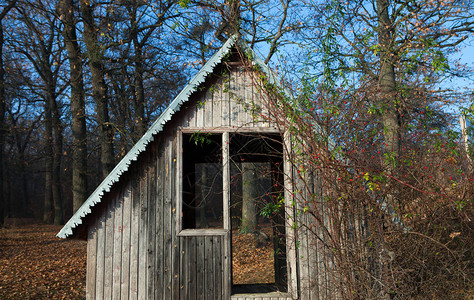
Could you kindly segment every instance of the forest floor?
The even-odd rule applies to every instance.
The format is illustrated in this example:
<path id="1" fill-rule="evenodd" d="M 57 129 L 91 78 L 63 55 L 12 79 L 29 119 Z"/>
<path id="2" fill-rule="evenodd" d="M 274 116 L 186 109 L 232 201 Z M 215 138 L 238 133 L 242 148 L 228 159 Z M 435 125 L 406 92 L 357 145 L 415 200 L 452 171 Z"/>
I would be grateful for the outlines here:
<path id="1" fill-rule="evenodd" d="M 233 259 L 232 257 L 233 284 L 268 284 L 275 283 L 274 254 L 273 244 L 270 240 L 272 233 L 272 227 L 262 229 L 268 238 L 268 241 L 260 243 L 260 246 L 256 246 L 259 242 L 258 238 L 251 234 L 239 234 L 237 230 L 233 231 L 232 243 Z"/>
<path id="2" fill-rule="evenodd" d="M 85 299 L 86 267 L 86 256 L 87 242 L 80 240 L 62 240 L 55 236 L 62 226 L 42 225 L 30 225 L 11 228 L 0 228 L 0 299 Z"/>
<path id="3" fill-rule="evenodd" d="M 9 228 L 0 228 L 0 299 L 85 299 L 86 269 L 86 258 L 87 242 L 82 240 L 66 240 L 60 239 L 55 236 L 63 226 L 43 225 L 27 225 Z M 262 247 L 250 246 L 255 243 L 253 235 L 240 235 L 236 234 L 233 241 L 234 253 L 233 267 L 234 271 L 234 284 L 274 283 L 273 256 L 273 248 L 271 242 Z"/>

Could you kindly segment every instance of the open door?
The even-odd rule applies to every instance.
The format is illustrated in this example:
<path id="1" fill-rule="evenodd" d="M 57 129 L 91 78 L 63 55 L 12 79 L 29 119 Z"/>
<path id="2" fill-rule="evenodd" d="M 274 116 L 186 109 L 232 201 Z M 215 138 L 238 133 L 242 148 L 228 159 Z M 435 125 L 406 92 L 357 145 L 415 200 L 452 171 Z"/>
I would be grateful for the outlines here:
<path id="1" fill-rule="evenodd" d="M 245 133 L 232 133 L 229 140 L 230 188 L 230 230 L 232 266 L 232 293 L 252 293 L 287 292 L 287 274 L 286 249 L 284 189 L 283 170 L 283 154 L 282 139 L 279 134 Z"/>

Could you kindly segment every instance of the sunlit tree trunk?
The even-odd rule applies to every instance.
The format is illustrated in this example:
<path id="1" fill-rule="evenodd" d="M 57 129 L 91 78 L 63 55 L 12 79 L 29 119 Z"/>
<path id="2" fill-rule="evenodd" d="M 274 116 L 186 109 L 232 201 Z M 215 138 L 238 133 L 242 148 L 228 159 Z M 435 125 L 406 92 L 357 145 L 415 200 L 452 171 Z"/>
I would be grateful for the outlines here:
<path id="1" fill-rule="evenodd" d="M 380 54 L 380 59 L 381 65 L 379 75 L 379 83 L 383 106 L 383 113 L 384 137 L 387 155 L 396 159 L 399 155 L 399 143 L 400 129 L 398 111 L 397 95 L 396 90 L 395 65 L 395 55 L 391 50 L 393 46 L 392 29 L 389 16 L 388 8 L 389 4 L 389 0 L 377 0 L 377 14 L 379 19 L 378 28 L 378 34 L 379 44 L 381 49 Z M 387 168 L 391 171 L 393 171 L 390 163 L 387 163 Z"/>
<path id="2" fill-rule="evenodd" d="M 393 52 L 393 30 L 389 15 L 389 8 L 390 0 L 376 0 L 378 23 L 378 38 L 380 49 L 380 57 L 379 86 L 381 95 L 383 116 L 382 119 L 384 129 L 385 155 L 384 167 L 386 171 L 389 175 L 393 175 L 396 167 L 397 158 L 399 157 L 399 152 L 400 140 L 399 142 L 400 131 L 398 107 L 396 88 L 395 65 L 395 56 Z M 388 281 L 388 264 L 386 252 L 387 252 L 383 226 L 383 218 L 378 218 L 378 222 L 372 225 L 375 227 L 373 232 L 376 252 L 374 253 L 376 265 L 374 267 L 375 276 L 379 279 L 382 284 L 389 286 Z M 389 299 L 389 295 L 384 286 L 376 283 L 375 296 L 379 299 Z M 393 191 L 389 191 L 384 197 L 385 207 L 394 207 L 394 196 Z"/>

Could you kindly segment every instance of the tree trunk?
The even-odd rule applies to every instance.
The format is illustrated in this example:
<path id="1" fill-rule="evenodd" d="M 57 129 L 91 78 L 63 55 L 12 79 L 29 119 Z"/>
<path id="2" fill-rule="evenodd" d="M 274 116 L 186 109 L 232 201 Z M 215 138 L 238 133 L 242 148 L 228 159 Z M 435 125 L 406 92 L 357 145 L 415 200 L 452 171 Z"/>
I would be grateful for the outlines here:
<path id="1" fill-rule="evenodd" d="M 137 139 L 141 138 L 144 134 L 146 130 L 145 109 L 145 99 L 143 77 L 143 71 L 144 73 L 143 66 L 141 60 L 143 59 L 140 47 L 137 40 L 134 38 L 135 50 L 135 98 L 135 116 L 137 124 Z"/>
<path id="2" fill-rule="evenodd" d="M 258 181 L 258 172 L 256 172 L 254 163 L 243 163 L 241 168 L 242 172 L 242 219 L 241 232 L 246 233 L 255 232 L 257 225 L 257 221 L 256 200 L 259 196 Z"/>
<path id="3" fill-rule="evenodd" d="M 54 220 L 53 201 L 53 197 L 52 195 L 53 191 L 52 187 L 53 177 L 53 149 L 52 145 L 53 141 L 52 124 L 52 120 L 50 106 L 48 102 L 45 102 L 45 112 L 44 116 L 45 128 L 45 189 L 44 198 L 43 217 L 43 221 L 48 224 L 52 224 Z"/>
<path id="4" fill-rule="evenodd" d="M 3 190 L 3 158 L 5 135 L 5 116 L 6 106 L 5 83 L 5 72 L 3 62 L 3 45 L 4 41 L 3 28 L 4 27 L 0 19 L 0 227 L 2 227 L 4 223 L 4 219 L 7 209 L 6 203 L 6 199 Z"/>
<path id="5" fill-rule="evenodd" d="M 146 131 L 145 108 L 145 98 L 143 74 L 144 72 L 142 47 L 156 27 L 150 27 L 147 33 L 142 37 L 143 39 L 141 43 L 139 40 L 139 36 L 137 14 L 137 6 L 135 6 L 129 11 L 130 19 L 130 23 L 132 27 L 130 32 L 130 36 L 134 49 L 134 55 L 133 59 L 134 65 L 134 78 L 135 84 L 134 93 L 134 109 L 136 124 L 136 135 L 139 140 Z"/>
<path id="6" fill-rule="evenodd" d="M 71 99 L 72 129 L 73 148 L 72 151 L 72 184 L 73 206 L 73 213 L 77 210 L 87 198 L 87 141 L 86 122 L 83 79 L 81 51 L 77 40 L 74 11 L 74 4 L 72 0 L 62 0 L 60 4 L 60 10 L 61 16 L 64 26 L 62 33 L 67 50 L 70 67 Z"/>
<path id="7" fill-rule="evenodd" d="M 62 129 L 59 110 L 57 105 L 56 98 L 54 95 L 54 90 L 51 90 L 52 95 L 49 95 L 49 100 L 50 108 L 52 113 L 53 137 L 53 153 L 52 186 L 52 190 L 54 210 L 54 225 L 61 225 L 63 222 L 62 200 L 61 185 L 61 161 L 63 148 L 63 144 Z"/>
<path id="8" fill-rule="evenodd" d="M 101 151 L 102 177 L 105 178 L 114 167 L 113 140 L 113 131 L 109 121 L 107 86 L 105 82 L 105 69 L 103 63 L 103 54 L 97 38 L 97 27 L 94 20 L 93 11 L 89 1 L 81 0 L 80 5 L 81 14 L 84 21 L 84 29 L 83 34 L 89 60 L 89 66 L 91 70 L 91 79 L 93 91 L 93 97 L 97 107 L 97 121 L 99 128 Z"/>
<path id="9" fill-rule="evenodd" d="M 378 36 L 380 48 L 380 58 L 381 64 L 379 76 L 379 83 L 384 112 L 383 115 L 384 137 L 387 154 L 395 159 L 399 156 L 399 141 L 400 131 L 398 107 L 397 101 L 396 82 L 394 67 L 395 61 L 395 56 L 392 50 L 393 44 L 392 29 L 388 12 L 389 0 L 377 0 L 377 14 L 379 19 L 378 28 Z M 389 171 L 393 171 L 392 164 L 387 163 L 387 167 Z"/>
<path id="10" fill-rule="evenodd" d="M 225 0 L 223 5 L 224 9 L 221 12 L 222 20 L 215 32 L 215 37 L 219 39 L 220 41 L 224 42 L 234 34 L 239 34 L 241 17 L 240 6 L 240 1 L 229 0 Z"/>
<path id="11" fill-rule="evenodd" d="M 15 213 L 15 217 L 30 217 L 29 214 L 30 213 L 29 208 L 30 204 L 29 202 L 28 191 L 27 178 L 26 157 L 25 153 L 26 147 L 22 145 L 21 138 L 20 134 L 17 133 L 16 139 L 17 145 L 17 154 L 19 158 L 19 166 L 18 166 L 21 179 L 21 193 L 16 194 L 16 207 L 17 211 Z"/>
<path id="12" fill-rule="evenodd" d="M 5 72 L 3 58 L 3 46 L 4 42 L 3 23 L 2 24 L 3 19 L 6 15 L 13 7 L 15 2 L 13 1 L 6 6 L 0 14 L 0 227 L 2 227 L 4 223 L 4 219 L 7 210 L 6 199 L 3 188 L 4 184 L 3 170 L 4 164 L 3 160 L 5 136 L 5 122 L 6 104 L 5 81 Z"/>
<path id="13" fill-rule="evenodd" d="M 378 33 L 378 37 L 380 49 L 380 60 L 379 85 L 380 89 L 383 113 L 382 121 L 384 126 L 385 160 L 384 162 L 385 170 L 388 174 L 394 174 L 397 160 L 399 156 L 399 149 L 400 143 L 399 139 L 400 133 L 396 87 L 395 66 L 395 55 L 393 51 L 393 30 L 389 15 L 389 4 L 390 0 L 377 0 Z M 374 262 L 373 269 L 374 275 L 378 282 L 374 283 L 373 295 L 378 299 L 389 299 L 389 293 L 385 290 L 385 286 L 390 286 L 389 281 L 389 262 L 387 258 L 384 227 L 383 220 L 386 212 L 381 212 L 380 218 L 372 225 L 372 233 L 374 241 L 374 248 L 371 253 Z M 388 191 L 384 197 L 385 207 L 394 207 L 394 198 L 393 191 Z"/>
<path id="14" fill-rule="evenodd" d="M 208 228 L 209 226 L 207 219 L 206 212 L 207 204 L 207 200 L 209 196 L 209 192 L 211 188 L 208 185 L 211 180 L 209 180 L 209 173 L 207 168 L 207 164 L 203 164 L 201 168 L 201 184 L 200 188 L 201 196 L 201 200 L 199 204 L 199 218 L 200 222 L 199 224 L 199 228 Z"/>

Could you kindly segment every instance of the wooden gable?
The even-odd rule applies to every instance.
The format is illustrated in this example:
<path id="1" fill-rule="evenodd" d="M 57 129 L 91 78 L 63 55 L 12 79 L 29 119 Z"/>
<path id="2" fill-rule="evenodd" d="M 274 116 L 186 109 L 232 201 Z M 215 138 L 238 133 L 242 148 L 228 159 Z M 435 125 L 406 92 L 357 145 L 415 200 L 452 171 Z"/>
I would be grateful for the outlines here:
<path id="1" fill-rule="evenodd" d="M 302 256 L 298 258 L 293 227 L 287 229 L 288 238 L 293 242 L 287 244 L 288 268 L 288 289 L 286 293 L 277 292 L 255 295 L 246 294 L 232 295 L 230 242 L 228 224 L 221 230 L 181 234 L 180 166 L 182 149 L 182 132 L 221 132 L 225 144 L 231 132 L 280 133 L 272 124 L 264 118 L 268 115 L 265 92 L 258 81 L 263 71 L 270 83 L 278 84 L 269 69 L 255 56 L 249 60 L 249 66 L 242 64 L 234 39 L 230 39 L 222 48 L 190 82 L 140 140 L 97 189 L 57 236 L 63 238 L 87 229 L 88 248 L 87 267 L 87 299 L 94 299 L 255 299 L 296 299 L 309 291 L 297 288 L 309 283 L 309 255 L 311 248 L 310 242 L 303 242 L 299 251 Z M 291 199 L 292 182 L 289 176 L 285 181 L 285 199 Z M 285 160 L 285 173 L 290 174 L 292 168 Z M 254 64 L 259 67 L 259 73 L 253 71 Z M 288 215 L 292 215 L 292 210 L 286 207 Z M 224 203 L 224 211 L 228 210 Z"/>

